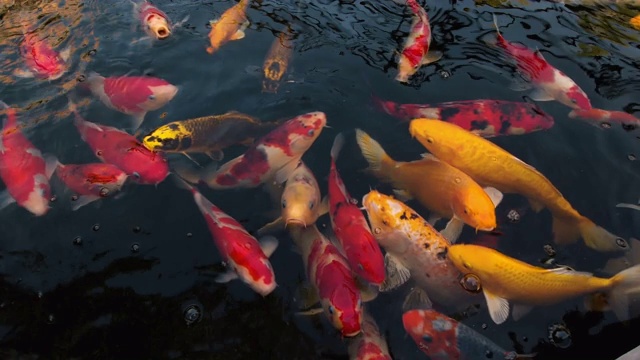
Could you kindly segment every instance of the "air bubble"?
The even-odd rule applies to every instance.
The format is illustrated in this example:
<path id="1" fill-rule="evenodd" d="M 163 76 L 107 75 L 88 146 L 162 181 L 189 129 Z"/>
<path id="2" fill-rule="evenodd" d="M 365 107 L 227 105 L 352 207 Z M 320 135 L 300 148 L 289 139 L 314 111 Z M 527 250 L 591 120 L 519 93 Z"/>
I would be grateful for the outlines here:
<path id="1" fill-rule="evenodd" d="M 188 233 L 185 235 L 190 238 L 194 235 L 193 234 L 189 232 L 190 233 Z"/>
<path id="2" fill-rule="evenodd" d="M 100 229 L 100 225 L 98 224 L 94 224 L 92 228 L 93 231 L 99 231 Z"/>
<path id="3" fill-rule="evenodd" d="M 493 352 L 489 350 L 488 349 L 485 353 L 485 357 L 489 359 L 493 358 Z"/>
<path id="4" fill-rule="evenodd" d="M 633 154 L 628 154 L 627 157 L 630 161 L 634 161 L 636 160 L 636 156 Z"/>
<path id="5" fill-rule="evenodd" d="M 439 75 L 444 79 L 446 79 L 450 77 L 451 75 L 451 73 L 445 70 L 441 70 L 440 72 L 439 70 Z"/>
<path id="6" fill-rule="evenodd" d="M 481 292 L 482 288 L 481 283 L 479 277 L 473 274 L 466 274 L 461 278 L 460 283 L 460 284 L 463 288 L 465 290 L 471 293 L 477 293 Z"/>
<path id="7" fill-rule="evenodd" d="M 545 252 L 548 256 L 553 257 L 556 255 L 556 251 L 555 250 L 550 244 L 545 244 L 543 248 Z"/>
<path id="8" fill-rule="evenodd" d="M 568 328 L 563 324 L 556 323 L 548 327 L 549 334 L 548 332 L 548 338 L 553 345 L 559 348 L 568 348 L 572 342 L 571 338 L 571 334 Z"/>
<path id="9" fill-rule="evenodd" d="M 132 230 L 135 233 L 140 233 L 141 231 L 141 227 L 139 226 L 134 226 Z"/>
<path id="10" fill-rule="evenodd" d="M 38 299 L 42 299 L 43 295 L 43 292 L 42 291 L 38 291 L 37 294 Z"/>
<path id="11" fill-rule="evenodd" d="M 49 314 L 47 318 L 47 323 L 49 324 L 53 324 L 55 321 L 55 316 L 53 314 Z"/>
<path id="12" fill-rule="evenodd" d="M 184 319 L 188 327 L 189 326 L 200 321 L 202 317 L 202 310 L 199 305 L 195 304 L 190 304 L 192 305 L 187 306 L 184 311 L 183 313 L 184 315 Z"/>
<path id="13" fill-rule="evenodd" d="M 485 323 L 483 323 L 481 327 L 482 327 L 483 330 L 486 330 L 488 327 L 489 326 Z"/>
<path id="14" fill-rule="evenodd" d="M 381 228 L 377 227 L 374 229 L 374 233 L 376 234 L 380 234 L 381 232 Z"/>
<path id="15" fill-rule="evenodd" d="M 79 197 L 77 196 L 79 195 L 75 195 L 75 194 L 71 196 L 71 201 L 77 201 Z"/>
<path id="16" fill-rule="evenodd" d="M 55 202 L 57 200 L 57 196 L 56 195 L 53 195 L 52 197 L 51 195 L 50 202 Z"/>
<path id="17" fill-rule="evenodd" d="M 508 220 L 513 223 L 519 222 L 521 217 L 521 215 L 515 209 L 511 209 L 507 215 Z"/>
<path id="18" fill-rule="evenodd" d="M 609 129 L 611 128 L 611 124 L 606 122 L 602 122 L 601 121 L 600 126 L 605 129 Z"/>
<path id="19" fill-rule="evenodd" d="M 78 83 L 79 82 L 84 82 L 86 80 L 86 76 L 82 74 L 81 74 L 79 75 L 78 75 L 76 79 Z"/>
<path id="20" fill-rule="evenodd" d="M 104 187 L 102 187 L 99 192 L 99 196 L 104 197 L 108 197 L 110 194 L 110 190 L 108 188 Z"/>
<path id="21" fill-rule="evenodd" d="M 88 51 L 88 55 L 92 56 L 96 54 L 97 53 L 97 49 L 91 49 L 93 50 Z"/>
<path id="22" fill-rule="evenodd" d="M 135 243 L 131 245 L 131 252 L 134 253 L 138 253 L 140 250 L 140 245 L 137 243 Z"/>
<path id="23" fill-rule="evenodd" d="M 73 245 L 80 246 L 82 245 L 83 241 L 81 237 L 80 236 L 76 236 L 73 240 Z"/>

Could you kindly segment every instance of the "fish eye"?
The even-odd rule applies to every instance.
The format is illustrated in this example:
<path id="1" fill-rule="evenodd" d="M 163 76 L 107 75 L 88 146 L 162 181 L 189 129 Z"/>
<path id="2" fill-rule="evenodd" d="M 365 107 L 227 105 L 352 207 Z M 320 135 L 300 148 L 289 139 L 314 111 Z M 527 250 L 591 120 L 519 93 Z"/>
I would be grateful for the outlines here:
<path id="1" fill-rule="evenodd" d="M 463 265 L 466 269 L 471 270 L 472 267 L 470 266 L 472 265 L 467 262 L 463 262 Z"/>
<path id="2" fill-rule="evenodd" d="M 287 204 L 286 205 L 286 200 L 282 200 L 282 208 L 286 208 Z"/>
<path id="3" fill-rule="evenodd" d="M 614 241 L 616 241 L 616 245 L 622 248 L 626 248 L 628 247 L 628 243 L 623 239 L 619 237 Z"/>
<path id="4" fill-rule="evenodd" d="M 311 211 L 314 207 L 314 205 L 315 205 L 313 201 L 310 201 L 309 204 L 309 208 Z"/>
<path id="5" fill-rule="evenodd" d="M 574 104 L 576 104 L 578 102 L 576 98 L 571 98 L 570 101 Z"/>
<path id="6" fill-rule="evenodd" d="M 479 277 L 473 274 L 466 274 L 461 278 L 460 283 L 460 284 L 463 288 L 465 290 L 471 293 L 477 293 L 481 292 L 482 288 L 481 283 Z"/>
<path id="7" fill-rule="evenodd" d="M 308 132 L 309 137 L 310 136 L 313 136 L 315 132 L 314 129 L 310 129 Z"/>
<path id="8" fill-rule="evenodd" d="M 153 94 L 152 94 L 148 96 L 148 99 L 151 100 L 155 100 L 156 98 L 157 97 Z"/>
<path id="9" fill-rule="evenodd" d="M 333 306 L 331 304 L 328 309 L 329 313 L 332 315 L 334 314 L 335 310 Z"/>
<path id="10" fill-rule="evenodd" d="M 429 137 L 425 140 L 429 143 L 433 143 L 434 142 L 433 138 Z"/>
<path id="11" fill-rule="evenodd" d="M 362 270 L 360 271 L 364 270 L 364 268 L 362 264 L 360 262 L 357 266 L 359 270 Z"/>
<path id="12" fill-rule="evenodd" d="M 466 208 L 463 210 L 464 214 L 469 214 L 469 212 L 467 208 Z"/>

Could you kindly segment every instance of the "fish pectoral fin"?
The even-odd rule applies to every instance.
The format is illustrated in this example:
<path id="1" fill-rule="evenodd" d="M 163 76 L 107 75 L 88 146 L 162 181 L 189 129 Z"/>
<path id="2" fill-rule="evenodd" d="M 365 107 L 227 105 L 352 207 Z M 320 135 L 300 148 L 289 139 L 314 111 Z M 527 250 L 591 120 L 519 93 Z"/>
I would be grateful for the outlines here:
<path id="1" fill-rule="evenodd" d="M 245 37 L 245 33 L 244 30 L 240 29 L 237 31 L 231 36 L 230 40 L 239 40 L 244 38 Z"/>
<path id="2" fill-rule="evenodd" d="M 297 298 L 297 302 L 300 309 L 307 309 L 311 308 L 319 302 L 320 302 L 320 297 L 315 287 L 308 283 L 304 282 L 298 286 L 295 291 L 295 297 Z"/>
<path id="3" fill-rule="evenodd" d="M 622 208 L 627 208 L 636 210 L 640 211 L 640 206 L 635 204 L 625 203 L 620 203 L 615 205 L 617 206 L 615 207 Z"/>
<path id="4" fill-rule="evenodd" d="M 555 98 L 549 94 L 549 93 L 542 89 L 537 89 L 533 91 L 528 95 L 534 100 L 537 101 L 551 101 L 555 100 Z"/>
<path id="5" fill-rule="evenodd" d="M 72 207 L 72 211 L 75 211 L 84 206 L 95 201 L 100 199 L 100 197 L 99 196 L 91 195 L 81 195 L 74 201 Z"/>
<path id="6" fill-rule="evenodd" d="M 379 288 L 380 292 L 387 292 L 392 290 L 407 282 L 410 278 L 411 275 L 409 269 L 404 266 L 399 260 L 389 253 L 386 253 L 384 260 L 385 264 L 386 275 L 385 279 Z"/>
<path id="7" fill-rule="evenodd" d="M 547 273 L 558 275 L 570 275 L 585 276 L 589 276 L 587 277 L 593 276 L 593 274 L 589 272 L 576 271 L 568 266 L 559 265 L 559 267 L 546 270 Z"/>
<path id="8" fill-rule="evenodd" d="M 315 307 L 317 308 L 313 308 L 303 311 L 296 312 L 296 315 L 305 316 L 314 316 L 319 314 L 323 312 L 324 311 L 322 307 Z"/>
<path id="9" fill-rule="evenodd" d="M 329 212 L 329 208 L 330 208 L 329 204 L 329 200 L 328 196 L 325 196 L 322 200 L 318 209 L 318 217 L 319 217 Z"/>
<path id="10" fill-rule="evenodd" d="M 432 309 L 433 305 L 432 302 L 424 290 L 416 287 L 417 288 L 412 289 L 405 299 L 403 303 L 402 307 L 403 313 L 411 310 L 425 310 Z"/>
<path id="11" fill-rule="evenodd" d="M 17 69 L 13 71 L 14 76 L 21 78 L 32 78 L 35 76 L 34 73 L 29 70 L 19 69 Z"/>
<path id="12" fill-rule="evenodd" d="M 529 313 L 533 308 L 533 306 L 519 304 L 515 304 L 513 307 L 512 314 L 512 318 L 516 321 L 517 321 Z"/>
<path id="13" fill-rule="evenodd" d="M 0 192 L 0 209 L 2 209 L 15 202 L 15 199 L 9 194 L 7 190 Z"/>
<path id="14" fill-rule="evenodd" d="M 425 57 L 422 60 L 421 64 L 423 65 L 427 65 L 431 63 L 435 62 L 439 60 L 443 57 L 443 53 L 440 51 L 429 51 Z"/>
<path id="15" fill-rule="evenodd" d="M 290 161 L 290 162 L 278 170 L 274 176 L 274 178 L 277 184 L 280 184 L 285 183 L 291 173 L 296 169 L 299 163 L 299 161 Z"/>
<path id="16" fill-rule="evenodd" d="M 188 183 L 192 184 L 196 184 L 200 182 L 201 178 L 200 171 L 188 165 L 181 162 L 176 162 L 176 164 L 173 164 L 173 172 L 180 178 Z"/>
<path id="17" fill-rule="evenodd" d="M 64 49 L 59 53 L 61 59 L 65 62 L 67 62 L 70 57 L 71 53 L 71 49 L 72 48 L 68 47 Z"/>
<path id="18" fill-rule="evenodd" d="M 278 239 L 273 236 L 265 236 L 261 238 L 260 237 L 259 243 L 262 250 L 266 257 L 270 257 L 275 251 L 277 248 L 279 243 Z"/>
<path id="19" fill-rule="evenodd" d="M 215 19 L 213 19 L 209 21 L 210 26 L 211 25 L 215 25 L 219 20 L 219 18 Z"/>
<path id="20" fill-rule="evenodd" d="M 485 187 L 484 190 L 487 194 L 493 203 L 495 208 L 499 205 L 502 200 L 504 196 L 503 193 L 496 189 L 492 187 Z"/>
<path id="21" fill-rule="evenodd" d="M 354 279 L 357 287 L 360 291 L 361 299 L 363 303 L 369 302 L 375 299 L 378 295 L 378 291 L 375 286 L 371 285 L 366 281 L 357 276 Z"/>
<path id="22" fill-rule="evenodd" d="M 413 197 L 408 191 L 399 189 L 393 189 L 393 192 L 397 199 L 404 202 L 409 201 L 413 199 Z"/>
<path id="23" fill-rule="evenodd" d="M 430 214 L 427 220 L 433 227 L 441 218 L 440 216 L 434 213 Z"/>
<path id="24" fill-rule="evenodd" d="M 146 112 L 141 112 L 143 113 L 138 113 L 131 116 L 131 128 L 133 131 L 137 131 L 141 125 L 144 120 L 144 118 L 146 114 Z"/>
<path id="25" fill-rule="evenodd" d="M 436 161 L 440 162 L 440 159 L 439 159 L 434 155 L 430 153 L 421 153 L 420 155 L 422 159 Z"/>
<path id="26" fill-rule="evenodd" d="M 233 280 L 238 279 L 238 276 L 236 272 L 232 270 L 230 270 L 216 277 L 215 280 L 218 283 L 226 283 Z"/>
<path id="27" fill-rule="evenodd" d="M 520 80 L 515 80 L 511 83 L 509 84 L 509 88 L 514 91 L 518 92 L 519 91 L 523 91 L 531 89 L 532 87 L 531 83 L 523 80 L 518 79 Z"/>
<path id="28" fill-rule="evenodd" d="M 528 199 L 528 201 L 532 209 L 537 213 L 541 211 L 544 207 L 544 205 L 540 202 L 536 200 L 532 199 Z"/>
<path id="29" fill-rule="evenodd" d="M 201 167 L 203 166 L 194 159 L 186 152 L 181 152 L 182 156 L 183 155 L 196 164 L 197 166 Z"/>
<path id="30" fill-rule="evenodd" d="M 509 315 L 509 304 L 507 300 L 491 293 L 484 288 L 483 291 L 491 319 L 497 324 L 501 324 L 506 321 Z"/>
<path id="31" fill-rule="evenodd" d="M 285 229 L 285 225 L 286 225 L 284 220 L 281 216 L 257 230 L 257 234 L 260 236 L 270 233 L 275 232 L 282 231 Z"/>
<path id="32" fill-rule="evenodd" d="M 51 154 L 44 154 L 43 157 L 45 161 L 45 175 L 47 179 L 50 179 L 53 174 L 58 166 L 59 162 L 55 155 Z"/>
<path id="33" fill-rule="evenodd" d="M 439 233 L 452 244 L 456 242 L 462 232 L 464 225 L 463 221 L 454 216 L 450 220 L 442 231 Z"/>
<path id="34" fill-rule="evenodd" d="M 212 150 L 214 151 L 210 151 L 206 152 L 206 155 L 210 157 L 212 160 L 217 161 L 222 161 L 224 158 L 224 152 L 221 150 Z"/>

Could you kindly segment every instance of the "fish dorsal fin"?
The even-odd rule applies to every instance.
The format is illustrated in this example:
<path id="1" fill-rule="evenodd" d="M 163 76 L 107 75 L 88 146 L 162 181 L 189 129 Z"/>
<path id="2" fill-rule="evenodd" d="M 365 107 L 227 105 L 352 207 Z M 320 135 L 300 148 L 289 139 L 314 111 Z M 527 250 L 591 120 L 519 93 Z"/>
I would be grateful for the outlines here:
<path id="1" fill-rule="evenodd" d="M 430 153 L 423 153 L 419 155 L 423 158 L 421 159 L 428 160 L 436 161 L 440 162 L 440 160 L 432 154 Z"/>
<path id="2" fill-rule="evenodd" d="M 548 273 L 551 273 L 559 275 L 570 275 L 589 276 L 593 276 L 593 274 L 589 272 L 585 272 L 577 271 L 572 268 L 568 266 L 562 265 L 559 266 L 559 267 L 547 270 Z"/>
<path id="3" fill-rule="evenodd" d="M 386 253 L 384 260 L 385 264 L 386 272 L 386 278 L 380 286 L 380 292 L 387 292 L 394 289 L 407 282 L 411 276 L 408 268 L 401 264 L 399 260 L 389 253 Z"/>
<path id="4" fill-rule="evenodd" d="M 483 291 L 487 304 L 491 319 L 497 324 L 501 324 L 506 321 L 509 315 L 509 304 L 507 300 L 489 292 L 486 288 Z"/>

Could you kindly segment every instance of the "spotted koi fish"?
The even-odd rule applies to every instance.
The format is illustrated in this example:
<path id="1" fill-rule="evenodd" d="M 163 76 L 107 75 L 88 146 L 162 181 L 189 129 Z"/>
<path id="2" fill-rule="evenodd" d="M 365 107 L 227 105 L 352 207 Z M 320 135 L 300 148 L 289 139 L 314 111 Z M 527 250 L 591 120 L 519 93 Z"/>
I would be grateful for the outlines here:
<path id="1" fill-rule="evenodd" d="M 455 101 L 436 104 L 401 104 L 373 97 L 373 101 L 377 108 L 392 116 L 405 121 L 409 121 L 415 118 L 425 118 L 438 119 L 455 124 L 473 133 L 486 138 L 505 135 L 519 135 L 551 128 L 554 124 L 553 117 L 534 104 L 523 102 L 515 102 L 500 100 L 471 100 Z"/>
<path id="2" fill-rule="evenodd" d="M 610 125 L 614 123 L 622 125 L 625 129 L 634 129 L 640 127 L 640 119 L 639 119 L 631 114 L 621 111 L 614 111 L 592 108 L 588 110 L 581 110 L 579 109 L 573 110 L 567 115 L 573 119 L 580 118 L 598 126 L 602 126 L 606 123 Z"/>
<path id="3" fill-rule="evenodd" d="M 314 287 L 320 299 L 324 312 L 334 327 L 345 337 L 352 337 L 358 335 L 362 330 L 362 304 L 361 293 L 355 281 L 350 267 L 346 259 L 335 245 L 324 236 L 320 232 L 315 225 L 305 227 L 297 226 L 291 228 L 290 233 L 294 241 L 301 251 L 308 279 Z"/>
<path id="4" fill-rule="evenodd" d="M 215 245 L 224 261 L 231 270 L 215 279 L 221 284 L 239 278 L 261 296 L 265 296 L 272 292 L 277 286 L 273 269 L 268 259 L 277 248 L 278 242 L 274 237 L 264 237 L 260 243 L 245 230 L 243 226 L 208 200 L 194 188 L 174 175 L 174 180 L 179 187 L 188 190 L 192 193 L 195 202 L 206 221 Z"/>
<path id="5" fill-rule="evenodd" d="M 340 134 L 335 138 L 331 153 L 331 161 L 328 185 L 329 211 L 332 227 L 336 237 L 344 251 L 351 267 L 358 276 L 372 284 L 379 285 L 384 281 L 385 276 L 383 255 L 371 232 L 367 222 L 364 216 L 349 194 L 340 176 L 336 166 L 337 157 L 344 143 L 344 136 Z"/>
<path id="6" fill-rule="evenodd" d="M 57 163 L 55 157 L 48 155 L 45 159 L 39 149 L 34 146 L 20 130 L 15 110 L 0 100 L 0 107 L 6 109 L 6 118 L 0 134 L 0 177 L 6 186 L 6 190 L 0 194 L 0 209 L 14 202 L 26 209 L 36 216 L 45 215 L 49 209 L 49 202 L 51 197 L 49 181 Z"/>
<path id="7" fill-rule="evenodd" d="M 469 327 L 434 310 L 429 309 L 425 310 L 407 310 L 402 317 L 404 329 L 410 336 L 422 351 L 432 359 L 463 360 L 483 360 L 488 358 L 510 360 L 533 358 L 536 354 L 520 355 L 513 351 L 507 351 L 498 345 Z"/>
<path id="8" fill-rule="evenodd" d="M 547 62 L 539 50 L 533 51 L 522 45 L 508 42 L 502 35 L 499 30 L 497 19 L 494 14 L 494 25 L 497 32 L 497 37 L 496 44 L 507 52 L 510 57 L 514 60 L 519 72 L 527 78 L 536 89 L 530 96 L 533 100 L 540 101 L 548 101 L 555 100 L 574 109 L 590 110 L 592 107 L 589 99 L 582 89 L 568 76 Z"/>
<path id="9" fill-rule="evenodd" d="M 389 353 L 387 342 L 380 332 L 374 318 L 367 312 L 363 310 L 362 332 L 359 336 L 355 337 L 349 342 L 348 351 L 350 360 L 390 360 L 392 359 Z"/>
<path id="10" fill-rule="evenodd" d="M 274 179 L 278 183 L 284 182 L 292 171 L 296 168 L 302 156 L 310 147 L 319 135 L 326 124 L 326 115 L 321 112 L 313 112 L 298 116 L 283 123 L 250 146 L 245 153 L 226 163 L 211 175 L 204 173 L 199 175 L 180 169 L 175 169 L 184 178 L 191 182 L 205 181 L 209 187 L 215 189 L 246 188 L 254 188 L 267 181 Z"/>
<path id="11" fill-rule="evenodd" d="M 442 57 L 442 53 L 435 51 L 429 51 L 431 40 L 431 29 L 427 14 L 423 7 L 418 4 L 416 0 L 407 0 L 407 4 L 414 14 L 414 19 L 411 28 L 409 36 L 404 43 L 403 48 L 398 58 L 398 73 L 396 80 L 402 82 L 407 82 L 410 77 L 417 72 L 420 67 L 436 61 Z"/>

